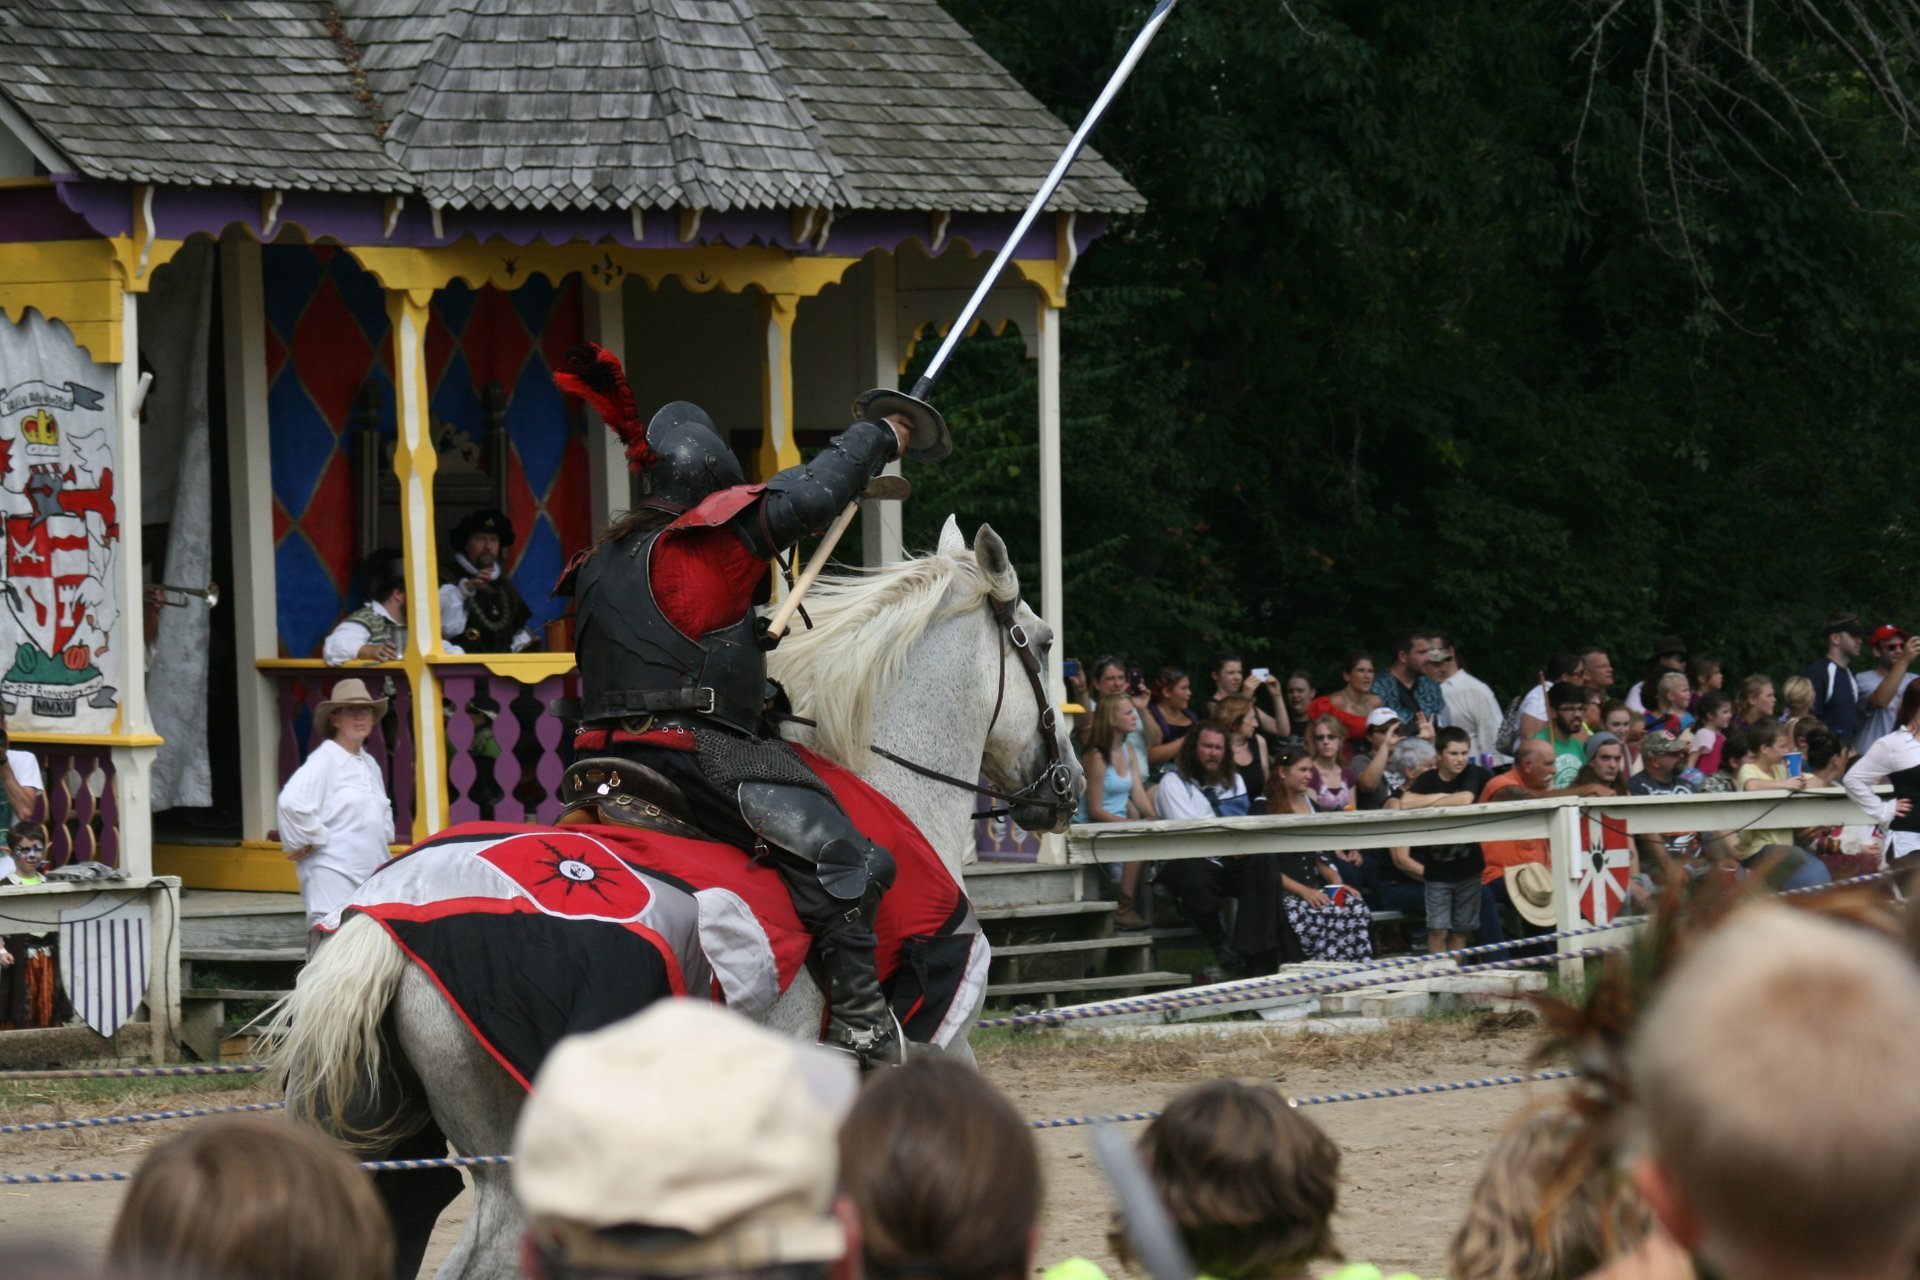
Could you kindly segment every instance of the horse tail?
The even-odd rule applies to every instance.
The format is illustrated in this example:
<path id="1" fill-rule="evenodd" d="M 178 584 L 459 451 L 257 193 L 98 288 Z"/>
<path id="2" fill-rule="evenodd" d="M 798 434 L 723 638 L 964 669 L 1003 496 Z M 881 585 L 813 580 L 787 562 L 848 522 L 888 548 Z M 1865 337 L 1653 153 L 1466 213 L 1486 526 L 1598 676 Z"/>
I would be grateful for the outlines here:
<path id="1" fill-rule="evenodd" d="M 407 956 L 374 919 L 357 915 L 346 922 L 301 971 L 295 990 L 260 1015 L 264 1025 L 259 1047 L 261 1060 L 284 1073 L 286 1110 L 291 1118 L 358 1149 L 383 1149 L 423 1126 L 427 1117 L 424 1108 L 408 1105 L 381 1029 L 409 962 Z"/>

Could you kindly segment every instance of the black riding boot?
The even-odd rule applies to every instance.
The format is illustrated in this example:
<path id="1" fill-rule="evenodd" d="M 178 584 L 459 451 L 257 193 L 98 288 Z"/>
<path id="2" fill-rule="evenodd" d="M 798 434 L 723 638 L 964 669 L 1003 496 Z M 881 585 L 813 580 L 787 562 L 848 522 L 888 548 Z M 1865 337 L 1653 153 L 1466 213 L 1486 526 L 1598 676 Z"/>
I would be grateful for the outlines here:
<path id="1" fill-rule="evenodd" d="M 855 920 L 817 935 L 815 950 L 825 975 L 829 1008 L 826 1044 L 854 1053 L 864 1070 L 880 1066 L 900 1065 L 905 1056 L 900 1030 L 879 983 L 875 959 L 876 944 L 870 923 L 880 892 L 872 891 L 848 914 Z"/>

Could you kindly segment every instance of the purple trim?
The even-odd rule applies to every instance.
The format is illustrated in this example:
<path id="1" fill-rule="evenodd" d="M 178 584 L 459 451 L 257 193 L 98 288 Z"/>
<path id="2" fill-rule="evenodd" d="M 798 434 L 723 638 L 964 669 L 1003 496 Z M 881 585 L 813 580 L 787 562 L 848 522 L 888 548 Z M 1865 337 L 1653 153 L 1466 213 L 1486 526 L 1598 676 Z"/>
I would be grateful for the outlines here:
<path id="1" fill-rule="evenodd" d="M 49 186 L 0 189 L 0 242 L 32 242 L 95 238 L 95 231 L 86 221 L 61 202 L 57 189 Z"/>
<path id="2" fill-rule="evenodd" d="M 278 210 L 273 236 L 295 227 L 308 239 L 366 246 L 431 247 L 470 237 L 519 245 L 611 242 L 625 247 L 681 249 L 679 210 L 646 210 L 643 240 L 634 241 L 628 211 L 443 209 L 441 237 L 434 237 L 430 210 L 423 195 L 407 194 L 390 237 L 385 234 L 385 197 L 377 194 L 287 191 Z M 63 215 L 38 192 L 21 192 L 7 201 L 38 194 L 22 206 L 37 216 L 17 230 L 8 216 L 0 239 L 31 240 L 92 234 L 111 236 L 133 234 L 133 187 L 123 184 L 58 179 L 53 192 L 72 215 Z M 260 236 L 267 193 L 249 189 L 169 186 L 154 189 L 155 234 L 164 239 L 184 239 L 198 232 L 215 236 L 235 225 Z M 875 249 L 891 251 L 912 240 L 931 251 L 934 212 L 901 210 L 856 212 L 835 217 L 823 253 L 835 257 L 860 257 Z M 817 251 L 795 240 L 793 214 L 787 210 L 740 210 L 704 213 L 695 245 L 764 246 L 811 255 Z M 959 240 L 976 255 L 996 252 L 1017 220 L 1014 214 L 955 213 L 948 224 L 942 252 Z M 1019 257 L 1049 259 L 1055 255 L 1055 221 L 1050 216 L 1037 222 L 1020 244 Z M 1085 213 L 1076 220 L 1075 237 L 1082 254 L 1105 229 L 1106 215 Z"/>

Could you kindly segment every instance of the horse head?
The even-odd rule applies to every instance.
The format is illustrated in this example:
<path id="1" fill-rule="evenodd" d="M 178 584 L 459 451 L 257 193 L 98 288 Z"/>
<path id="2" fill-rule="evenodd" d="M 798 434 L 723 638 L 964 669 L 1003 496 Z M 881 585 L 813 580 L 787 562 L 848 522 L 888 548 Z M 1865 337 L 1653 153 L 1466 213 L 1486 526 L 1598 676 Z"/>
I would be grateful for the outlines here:
<path id="1" fill-rule="evenodd" d="M 1022 798 L 1011 806 L 1012 821 L 1031 832 L 1065 833 L 1085 785 L 1084 774 L 1053 700 L 1049 668 L 1053 631 L 1020 597 L 1018 577 L 1002 539 L 989 525 L 981 524 L 970 547 L 975 568 L 986 584 L 994 637 L 986 686 L 994 700 L 981 769 L 995 788 Z M 936 550 L 948 556 L 967 550 L 955 518 L 948 517 Z"/>

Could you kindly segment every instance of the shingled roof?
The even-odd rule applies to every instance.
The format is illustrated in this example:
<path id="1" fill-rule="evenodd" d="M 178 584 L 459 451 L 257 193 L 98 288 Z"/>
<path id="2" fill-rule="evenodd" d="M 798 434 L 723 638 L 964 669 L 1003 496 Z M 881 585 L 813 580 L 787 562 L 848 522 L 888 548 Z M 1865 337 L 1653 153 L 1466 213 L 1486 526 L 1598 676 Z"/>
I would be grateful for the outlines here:
<path id="1" fill-rule="evenodd" d="M 17 71 L 0 89 L 87 177 L 140 182 L 421 194 L 443 207 L 558 209 L 645 207 L 899 209 L 999 212 L 1021 209 L 1067 140 L 1068 130 L 929 0 L 366 0 L 39 0 L 0 11 L 0 42 Z M 1112 168 L 1088 151 L 1051 205 L 1058 210 L 1127 211 L 1142 201 Z"/>

